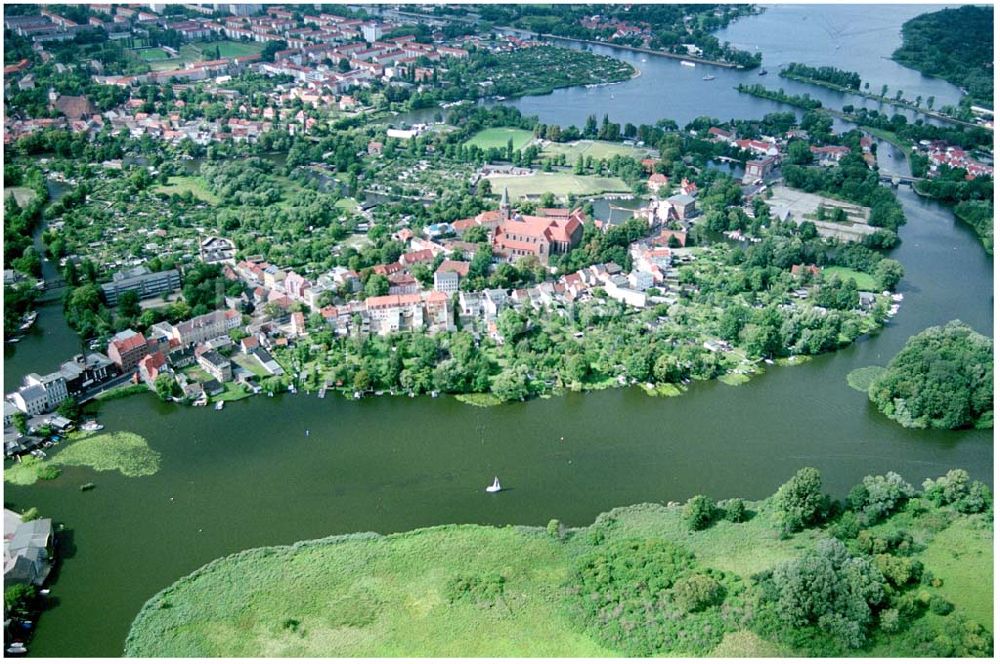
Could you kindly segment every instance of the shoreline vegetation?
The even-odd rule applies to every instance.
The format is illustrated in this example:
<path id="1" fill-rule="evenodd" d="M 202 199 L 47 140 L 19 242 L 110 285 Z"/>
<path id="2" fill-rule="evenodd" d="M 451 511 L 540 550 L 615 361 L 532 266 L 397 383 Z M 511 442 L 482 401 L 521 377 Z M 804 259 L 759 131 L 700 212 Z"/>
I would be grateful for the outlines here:
<path id="1" fill-rule="evenodd" d="M 139 610 L 126 639 L 124 656 L 479 656 L 985 656 L 992 655 L 992 494 L 960 469 L 924 482 L 920 492 L 895 473 L 865 477 L 842 501 L 823 494 L 819 471 L 805 467 L 764 501 L 693 497 L 684 504 L 642 504 L 610 510 L 585 527 L 568 527 L 555 518 L 545 527 L 445 525 L 388 535 L 360 533 L 243 551 L 214 560 L 157 593 Z M 805 583 L 820 574 L 821 583 Z"/>
<path id="2" fill-rule="evenodd" d="M 705 65 L 733 69 L 746 69 L 746 67 L 724 61 L 683 54 L 677 54 L 659 50 L 581 38 L 570 37 L 544 33 L 540 33 L 536 35 L 542 39 L 561 40 L 591 45 L 625 50 L 645 54 L 692 62 Z M 498 26 L 498 29 L 523 34 L 533 34 L 529 31 L 509 26 Z M 641 75 L 641 70 L 637 70 L 636 76 Z"/>
<path id="3" fill-rule="evenodd" d="M 914 100 L 903 98 L 901 91 L 897 91 L 896 97 L 887 97 L 888 86 L 883 86 L 881 95 L 867 91 L 868 83 L 864 84 L 866 89 L 862 90 L 859 74 L 829 67 L 815 68 L 792 62 L 780 71 L 779 76 L 793 81 L 825 88 L 890 105 L 897 108 L 905 108 L 941 120 L 969 127 L 979 126 L 953 114 L 959 111 L 949 106 L 937 111 L 929 107 L 921 107 L 922 97 L 918 97 Z M 929 97 L 926 103 L 931 107 L 934 103 L 934 97 Z M 947 113 L 942 109 L 949 109 L 953 113 Z"/>
<path id="4" fill-rule="evenodd" d="M 20 461 L 4 469 L 4 481 L 23 486 L 34 484 L 38 480 L 50 480 L 58 477 L 63 466 L 86 466 L 96 471 L 116 471 L 129 478 L 152 475 L 159 471 L 161 454 L 150 447 L 147 440 L 137 434 L 126 432 L 116 432 L 107 434 L 71 434 L 64 445 L 44 460 L 25 454 Z"/>

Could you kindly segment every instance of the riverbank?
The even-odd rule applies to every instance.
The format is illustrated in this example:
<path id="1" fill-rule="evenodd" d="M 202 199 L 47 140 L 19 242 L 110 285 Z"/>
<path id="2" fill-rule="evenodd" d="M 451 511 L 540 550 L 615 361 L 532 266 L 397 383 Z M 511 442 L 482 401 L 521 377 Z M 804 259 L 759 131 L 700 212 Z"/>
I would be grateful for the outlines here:
<path id="1" fill-rule="evenodd" d="M 826 88 L 838 92 L 876 101 L 882 104 L 887 104 L 896 108 L 903 108 L 943 121 L 966 127 L 981 127 L 981 125 L 959 119 L 943 113 L 920 107 L 914 102 L 904 99 L 893 99 L 872 93 L 854 89 L 846 86 L 841 86 L 827 81 L 823 81 L 789 73 L 782 71 L 779 75 L 784 78 L 806 84 Z"/>
<path id="2" fill-rule="evenodd" d="M 771 500 L 742 504 L 743 510 L 718 511 L 710 528 L 693 531 L 683 507 L 646 504 L 614 509 L 583 528 L 567 528 L 554 519 L 547 528 L 448 525 L 385 536 L 363 533 L 245 551 L 210 562 L 152 597 L 137 615 L 126 641 L 126 656 L 436 656 L 474 656 L 771 655 L 815 655 L 816 644 L 791 645 L 750 618 L 748 601 L 756 584 L 753 575 L 793 562 L 834 534 L 858 546 L 897 531 L 917 545 L 884 557 L 878 568 L 893 562 L 922 565 L 924 580 L 890 591 L 900 599 L 924 605 L 950 603 L 955 616 L 986 627 L 992 624 L 992 584 L 972 581 L 989 577 L 992 570 L 992 531 L 987 516 L 963 514 L 919 498 L 870 530 L 849 529 L 847 516 L 783 539 L 775 537 L 775 505 Z M 636 555 L 635 564 L 615 569 L 634 575 L 657 550 L 678 552 L 674 566 L 661 569 L 662 579 L 716 578 L 727 590 L 696 610 L 684 609 L 676 592 L 658 597 L 673 617 L 665 632 L 658 621 L 648 621 L 634 631 L 618 632 L 588 618 L 578 589 L 592 565 Z M 872 628 L 872 637 L 861 650 L 825 644 L 828 652 L 866 656 L 913 655 L 934 638 L 956 638 L 933 611 L 905 617 L 895 633 Z M 635 617 L 630 585 L 616 600 L 622 608 L 606 617 L 611 627 Z M 981 635 L 984 627 L 964 626 L 962 631 Z M 609 576 L 603 583 L 626 583 L 626 577 Z M 683 628 L 696 628 L 701 637 L 683 636 Z M 503 501 L 504 493 L 485 499 Z M 960 552 L 962 565 L 951 562 Z"/>
<path id="3" fill-rule="evenodd" d="M 742 70 L 746 68 L 732 63 L 702 58 L 696 56 L 676 54 L 652 49 L 584 39 L 568 37 L 545 33 L 537 33 L 509 26 L 497 26 L 496 30 L 504 30 L 530 36 L 535 35 L 542 38 L 554 40 L 562 40 L 584 44 L 626 50 L 638 53 L 658 56 L 678 60 L 688 61 L 700 64 L 732 69 Z"/>

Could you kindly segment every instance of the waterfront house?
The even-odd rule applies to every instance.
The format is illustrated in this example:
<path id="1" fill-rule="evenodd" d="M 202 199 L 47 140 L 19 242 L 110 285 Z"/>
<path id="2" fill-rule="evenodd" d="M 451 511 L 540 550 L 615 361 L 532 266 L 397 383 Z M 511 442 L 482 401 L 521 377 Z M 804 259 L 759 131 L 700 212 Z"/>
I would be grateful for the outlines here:
<path id="1" fill-rule="evenodd" d="M 231 362 L 216 351 L 211 350 L 201 354 L 197 359 L 198 364 L 218 381 L 223 383 L 232 380 L 232 371 Z"/>
<path id="2" fill-rule="evenodd" d="M 39 415 L 47 411 L 48 397 L 44 388 L 39 385 L 30 385 L 21 387 L 15 392 L 8 396 L 19 410 L 30 417 Z"/>
<path id="3" fill-rule="evenodd" d="M 71 360 L 62 364 L 59 371 L 66 381 L 67 389 L 70 395 L 76 396 L 90 392 L 119 374 L 117 366 L 110 358 L 103 354 L 94 352 L 85 355 L 77 355 Z"/>
<path id="4" fill-rule="evenodd" d="M 859 291 L 859 307 L 865 311 L 869 311 L 876 305 L 876 296 L 874 293 L 865 291 Z"/>
<path id="5" fill-rule="evenodd" d="M 166 358 L 162 352 L 156 352 L 145 356 L 139 361 L 138 368 L 140 377 L 150 389 L 155 391 L 155 382 L 159 375 L 169 369 Z"/>
<path id="6" fill-rule="evenodd" d="M 116 334 L 108 344 L 108 356 L 117 366 L 122 373 L 130 373 L 137 367 L 140 360 L 147 352 L 147 340 L 141 333 L 133 330 L 125 330 Z"/>
<path id="7" fill-rule="evenodd" d="M 36 385 L 41 387 L 46 392 L 46 410 L 51 411 L 58 407 L 69 395 L 65 377 L 59 372 L 54 372 L 43 376 L 36 373 L 27 374 L 24 379 L 24 384 L 28 386 Z"/>
<path id="8" fill-rule="evenodd" d="M 7 588 L 15 584 L 28 584 L 42 587 L 51 571 L 51 551 L 53 543 L 53 531 L 51 519 L 36 519 L 25 522 L 16 512 L 4 509 L 4 583 Z"/>
<path id="9" fill-rule="evenodd" d="M 223 393 L 225 390 L 224 386 L 216 379 L 211 379 L 201 384 L 201 389 L 207 396 L 216 396 Z"/>
<path id="10" fill-rule="evenodd" d="M 284 372 L 282 368 L 267 351 L 259 347 L 254 347 L 248 354 L 256 360 L 266 372 L 273 376 L 282 375 Z"/>
<path id="11" fill-rule="evenodd" d="M 668 198 L 667 201 L 671 207 L 674 218 L 681 220 L 685 220 L 694 216 L 696 212 L 696 202 L 694 198 L 687 194 L 677 194 Z"/>

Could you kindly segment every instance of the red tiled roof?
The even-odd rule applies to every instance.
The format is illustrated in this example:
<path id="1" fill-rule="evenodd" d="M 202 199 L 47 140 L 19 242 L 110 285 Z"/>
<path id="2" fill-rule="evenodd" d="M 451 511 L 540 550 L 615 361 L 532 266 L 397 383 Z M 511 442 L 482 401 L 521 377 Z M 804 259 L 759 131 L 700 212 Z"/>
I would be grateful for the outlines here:
<path id="1" fill-rule="evenodd" d="M 462 261 L 444 260 L 435 272 L 440 273 L 453 272 L 458 274 L 463 277 L 467 276 L 470 267 L 470 263 Z"/>

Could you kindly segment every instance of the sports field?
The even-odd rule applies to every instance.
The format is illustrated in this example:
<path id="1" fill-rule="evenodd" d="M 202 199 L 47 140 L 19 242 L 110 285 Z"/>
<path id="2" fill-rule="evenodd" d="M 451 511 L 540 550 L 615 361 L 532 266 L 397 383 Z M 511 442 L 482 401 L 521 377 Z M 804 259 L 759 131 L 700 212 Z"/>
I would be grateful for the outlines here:
<path id="1" fill-rule="evenodd" d="M 483 129 L 466 141 L 466 145 L 476 145 L 482 149 L 497 148 L 506 149 L 509 138 L 513 140 L 513 146 L 515 150 L 523 148 L 533 137 L 532 132 L 521 129 L 502 127 Z"/>
<path id="2" fill-rule="evenodd" d="M 531 176 L 517 176 L 497 175 L 488 177 L 493 191 L 500 192 L 506 186 L 511 197 L 515 200 L 532 196 L 539 196 L 547 192 L 554 194 L 557 198 L 563 198 L 571 193 L 578 196 L 614 192 L 629 192 L 629 187 L 618 177 L 581 176 L 570 173 L 545 173 L 541 172 Z"/>
<path id="3" fill-rule="evenodd" d="M 616 155 L 631 157 L 640 160 L 651 156 L 652 151 L 650 150 L 607 141 L 582 140 L 569 143 L 548 143 L 542 152 L 542 157 L 547 158 L 556 156 L 560 154 L 566 154 L 567 163 L 573 164 L 581 154 L 585 159 L 589 156 L 596 160 L 603 159 L 608 159 Z"/>

